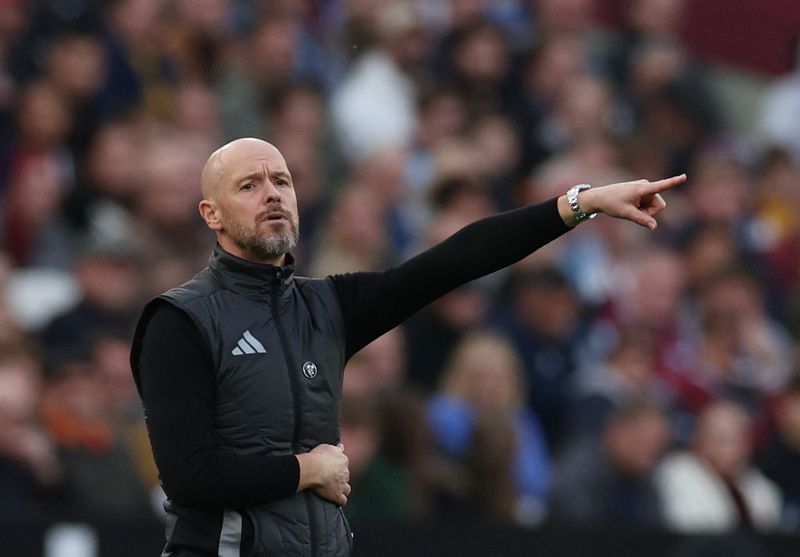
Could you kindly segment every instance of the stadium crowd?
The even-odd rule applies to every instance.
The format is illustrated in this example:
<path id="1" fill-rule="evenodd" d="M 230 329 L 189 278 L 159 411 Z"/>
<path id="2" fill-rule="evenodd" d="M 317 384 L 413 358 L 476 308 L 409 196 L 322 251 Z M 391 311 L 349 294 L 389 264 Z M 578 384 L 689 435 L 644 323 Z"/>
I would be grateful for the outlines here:
<path id="1" fill-rule="evenodd" d="M 628 0 L 621 29 L 598 26 L 592 0 L 160 0 L 66 1 L 0 0 L 0 517 L 37 520 L 55 516 L 138 516 L 160 512 L 161 494 L 128 361 L 132 328 L 145 300 L 191 277 L 206 264 L 214 238 L 197 214 L 200 168 L 222 142 L 247 135 L 268 139 L 282 151 L 293 174 L 302 225 L 297 270 L 311 276 L 390 267 L 484 215 L 561 195 L 576 182 L 599 184 L 688 173 L 690 182 L 666 195 L 668 206 L 655 233 L 600 216 L 513 267 L 452 292 L 354 356 L 346 369 L 341 436 L 350 460 L 353 494 L 345 510 L 355 524 L 459 517 L 521 524 L 626 525 L 690 532 L 800 531 L 800 186 L 800 126 L 785 111 L 800 102 L 798 78 L 786 78 L 765 98 L 759 128 L 745 138 L 733 133 L 701 62 L 689 56 L 681 41 L 682 0 Z"/>

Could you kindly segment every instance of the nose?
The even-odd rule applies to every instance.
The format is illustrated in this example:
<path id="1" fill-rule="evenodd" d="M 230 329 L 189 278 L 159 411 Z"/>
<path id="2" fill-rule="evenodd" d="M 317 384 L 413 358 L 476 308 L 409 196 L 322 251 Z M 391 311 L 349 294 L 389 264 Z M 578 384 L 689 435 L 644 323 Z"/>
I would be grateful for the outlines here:
<path id="1" fill-rule="evenodd" d="M 264 203 L 270 205 L 268 204 L 279 203 L 281 200 L 281 195 L 279 190 L 272 180 L 267 180 L 265 189 L 264 187 L 265 196 Z"/>

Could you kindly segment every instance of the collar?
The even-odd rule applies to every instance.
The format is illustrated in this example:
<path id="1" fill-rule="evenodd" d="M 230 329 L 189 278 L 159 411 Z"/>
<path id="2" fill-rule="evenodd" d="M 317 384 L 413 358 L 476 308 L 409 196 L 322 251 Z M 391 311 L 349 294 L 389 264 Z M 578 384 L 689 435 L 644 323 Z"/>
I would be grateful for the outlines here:
<path id="1" fill-rule="evenodd" d="M 294 280 L 294 257 L 290 254 L 286 254 L 284 266 L 256 263 L 242 259 L 227 252 L 217 242 L 209 261 L 209 267 L 210 271 L 217 281 L 225 288 L 234 292 L 246 295 L 257 295 L 260 299 L 265 295 L 271 295 L 275 290 L 280 297 L 287 293 Z"/>

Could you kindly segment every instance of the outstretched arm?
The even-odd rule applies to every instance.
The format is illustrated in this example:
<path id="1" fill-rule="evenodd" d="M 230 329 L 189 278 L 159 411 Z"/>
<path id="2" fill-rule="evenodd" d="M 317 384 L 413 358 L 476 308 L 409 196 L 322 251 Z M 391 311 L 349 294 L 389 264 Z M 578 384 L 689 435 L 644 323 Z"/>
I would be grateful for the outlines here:
<path id="1" fill-rule="evenodd" d="M 380 273 L 354 273 L 330 277 L 337 294 L 344 317 L 347 337 L 346 354 L 348 358 L 369 343 L 439 297 L 461 285 L 515 263 L 561 235 L 577 224 L 566 196 L 539 204 L 505 212 L 472 223 L 441 243 L 398 266 Z M 659 193 L 686 180 L 685 174 L 677 177 L 655 182 L 641 181 L 620 183 L 586 190 L 579 195 L 579 204 L 585 213 L 601 212 L 614 217 L 625 219 L 655 229 L 655 217 L 666 205 Z"/>

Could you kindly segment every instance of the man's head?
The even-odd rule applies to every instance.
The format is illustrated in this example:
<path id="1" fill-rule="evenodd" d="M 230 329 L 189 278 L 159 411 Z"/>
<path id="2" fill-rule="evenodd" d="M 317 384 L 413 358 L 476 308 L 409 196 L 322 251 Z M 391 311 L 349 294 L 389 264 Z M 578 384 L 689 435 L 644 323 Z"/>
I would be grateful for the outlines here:
<path id="1" fill-rule="evenodd" d="M 199 205 L 200 212 L 209 227 L 217 233 L 218 240 L 223 249 L 243 259 L 261 263 L 282 264 L 284 255 L 296 246 L 299 235 L 297 202 L 291 176 L 283 156 L 277 148 L 261 139 L 243 138 L 226 144 L 210 156 L 202 172 L 201 185 L 203 199 Z"/>
<path id="2" fill-rule="evenodd" d="M 625 403 L 614 411 L 605 427 L 603 438 L 606 453 L 616 471 L 630 478 L 644 478 L 655 465 L 670 441 L 670 429 L 663 411 L 648 400 L 634 399 Z"/>

